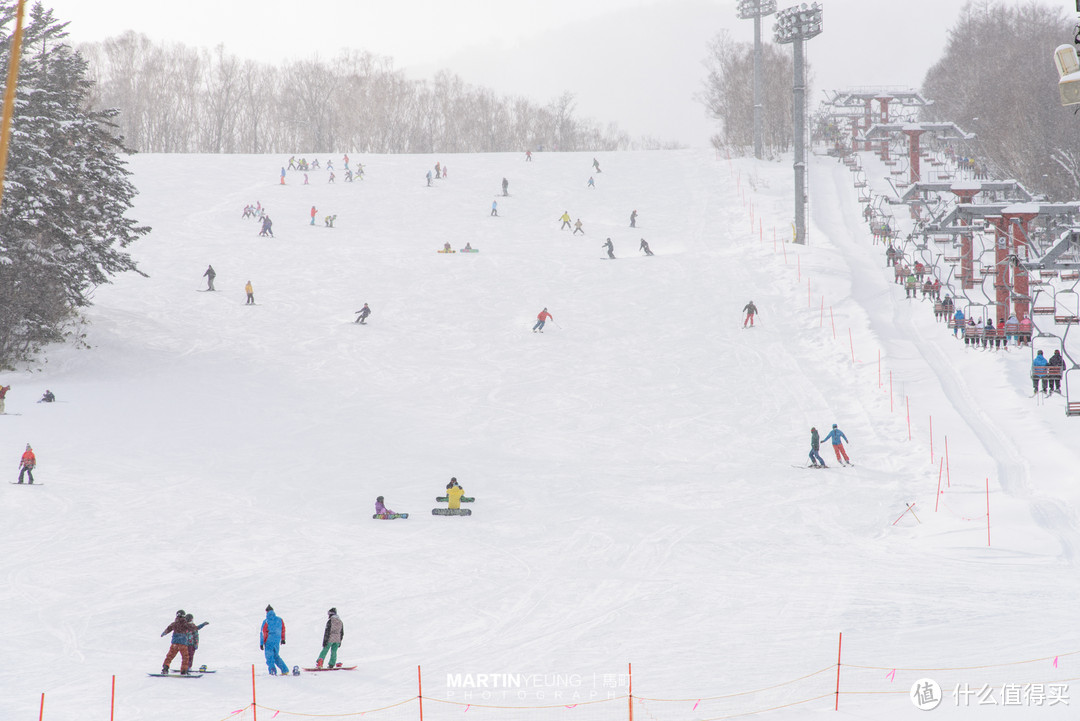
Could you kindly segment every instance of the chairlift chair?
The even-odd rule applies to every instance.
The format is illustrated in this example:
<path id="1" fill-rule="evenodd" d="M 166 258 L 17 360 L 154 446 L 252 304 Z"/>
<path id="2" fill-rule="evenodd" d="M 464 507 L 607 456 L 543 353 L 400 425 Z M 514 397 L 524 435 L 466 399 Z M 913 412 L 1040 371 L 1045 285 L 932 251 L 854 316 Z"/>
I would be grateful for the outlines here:
<path id="1" fill-rule="evenodd" d="M 1080 322 L 1080 296 L 1075 289 L 1058 289 L 1054 295 L 1054 317 L 1055 323 L 1062 324 L 1074 324 Z"/>

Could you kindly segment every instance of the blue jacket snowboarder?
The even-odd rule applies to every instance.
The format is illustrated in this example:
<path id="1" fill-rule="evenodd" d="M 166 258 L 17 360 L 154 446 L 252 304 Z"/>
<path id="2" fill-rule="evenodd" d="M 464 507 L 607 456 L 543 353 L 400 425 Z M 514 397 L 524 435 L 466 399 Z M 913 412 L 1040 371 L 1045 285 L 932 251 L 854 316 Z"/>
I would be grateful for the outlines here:
<path id="1" fill-rule="evenodd" d="M 260 642 L 260 650 L 263 650 L 270 675 L 276 675 L 279 669 L 284 676 L 289 673 L 288 667 L 281 658 L 279 653 L 280 645 L 285 644 L 285 625 L 282 619 L 276 615 L 272 606 L 268 605 L 266 609 L 266 617 L 261 627 Z"/>

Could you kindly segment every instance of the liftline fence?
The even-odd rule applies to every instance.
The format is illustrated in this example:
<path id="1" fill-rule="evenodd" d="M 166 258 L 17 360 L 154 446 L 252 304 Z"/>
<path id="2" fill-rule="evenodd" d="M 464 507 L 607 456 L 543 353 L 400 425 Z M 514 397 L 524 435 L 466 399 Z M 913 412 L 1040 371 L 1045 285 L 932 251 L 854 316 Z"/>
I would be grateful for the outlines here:
<path id="1" fill-rule="evenodd" d="M 1006 660 L 959 666 L 910 667 L 844 662 L 839 644 L 836 662 L 800 676 L 752 688 L 724 690 L 722 681 L 714 684 L 712 692 L 699 697 L 667 698 L 635 692 L 631 666 L 622 674 L 607 673 L 584 676 L 541 676 L 538 683 L 516 683 L 517 674 L 484 674 L 447 679 L 448 683 L 434 695 L 425 695 L 421 670 L 418 666 L 415 694 L 381 707 L 316 712 L 265 705 L 257 701 L 257 687 L 290 682 L 256 677 L 252 668 L 252 703 L 215 717 L 216 721 L 303 718 L 343 719 L 364 717 L 366 721 L 712 721 L 770 715 L 785 709 L 837 709 L 848 706 L 887 712 L 911 707 L 920 684 L 929 678 L 939 686 L 942 705 L 959 706 L 985 705 L 1034 707 L 1073 706 L 1070 686 L 1080 680 L 1080 650 L 1022 660 Z"/>

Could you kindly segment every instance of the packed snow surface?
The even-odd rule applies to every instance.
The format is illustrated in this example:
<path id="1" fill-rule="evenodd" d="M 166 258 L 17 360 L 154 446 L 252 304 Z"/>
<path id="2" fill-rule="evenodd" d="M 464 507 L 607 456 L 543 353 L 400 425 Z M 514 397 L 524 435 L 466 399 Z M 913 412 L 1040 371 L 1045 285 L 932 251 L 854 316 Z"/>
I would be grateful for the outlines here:
<path id="1" fill-rule="evenodd" d="M 630 674 L 635 701 L 638 719 L 709 719 L 797 704 L 761 715 L 771 718 L 834 718 L 837 652 L 842 656 L 839 711 L 856 719 L 915 718 L 910 686 L 926 676 L 944 687 L 943 717 L 1068 718 L 1075 704 L 1003 706 L 1006 685 L 1077 679 L 1078 435 L 1059 398 L 1030 399 L 1029 350 L 965 351 L 920 299 L 908 301 L 869 234 L 846 169 L 831 158 L 811 161 L 810 243 L 790 244 L 791 164 L 727 159 L 699 151 L 597 154 L 547 153 L 432 156 L 363 156 L 365 179 L 346 184 L 341 154 L 333 155 L 336 183 L 325 170 L 277 178 L 287 157 L 142 155 L 130 160 L 139 194 L 132 214 L 154 231 L 131 249 L 142 269 L 97 290 L 79 344 L 51 348 L 41 366 L 0 375 L 12 387 L 0 425 L 0 452 L 12 480 L 26 442 L 38 453 L 37 486 L 0 489 L 4 527 L 0 542 L 0 719 L 37 719 L 44 692 L 44 719 L 107 719 L 114 675 L 118 721 L 251 719 L 252 664 L 260 719 L 310 714 L 416 719 L 419 665 L 427 718 L 624 719 Z M 267 603 L 286 621 L 288 666 L 314 665 L 328 608 L 338 608 L 346 631 L 339 658 L 356 671 L 270 679 L 257 639 Z M 195 661 L 219 672 L 191 680 L 153 679 L 169 646 L 159 635 L 180 607 L 207 622 Z M 821 448 L 829 470 L 805 470 L 811 425 L 825 435 L 835 422 L 846 433 L 854 468 L 837 468 L 830 446 Z M 452 475 L 475 500 L 469 518 L 431 516 Z M 994 687 L 998 707 L 953 701 L 954 686 Z M 263 238 L 241 209 L 256 201 L 270 211 L 275 238 Z M 408 520 L 372 520 L 376 495 Z M 741 308 L 752 299 L 760 311 L 755 328 L 743 330 Z M 584 222 L 584 237 L 559 228 L 563 211 Z M 426 188 L 424 175 L 439 160 L 449 175 Z M 555 316 L 540 335 L 530 329 L 544 307 Z M 216 269 L 216 292 L 201 292 L 208 263 Z M 351 322 L 366 301 L 373 311 L 365 326 Z M 495 712 L 484 705 L 557 707 Z M 600 245 L 610 236 L 618 259 L 608 261 Z M 245 307 L 244 284 L 251 280 L 257 305 Z M 438 254 L 469 242 L 479 253 Z M 60 402 L 36 404 L 47 387 Z M 656 256 L 637 251 L 644 237 Z"/>

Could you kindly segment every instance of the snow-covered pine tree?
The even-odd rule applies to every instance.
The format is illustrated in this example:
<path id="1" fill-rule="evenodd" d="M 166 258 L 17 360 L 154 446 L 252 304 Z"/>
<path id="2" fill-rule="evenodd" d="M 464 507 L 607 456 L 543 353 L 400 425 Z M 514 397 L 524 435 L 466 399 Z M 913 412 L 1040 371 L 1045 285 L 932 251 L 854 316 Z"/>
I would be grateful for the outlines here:
<path id="1" fill-rule="evenodd" d="M 127 152 L 112 120 L 118 110 L 89 111 L 91 85 L 85 60 L 66 43 L 66 23 L 59 23 L 39 1 L 32 7 L 24 27 L 24 40 L 0 219 L 0 367 L 30 359 L 46 344 L 63 339 L 65 326 L 76 317 L 79 308 L 89 305 L 93 289 L 121 271 L 139 272 L 125 247 L 151 230 L 125 215 L 136 192 L 122 156 Z M 15 24 L 15 0 L 0 0 L 0 67 L 7 68 Z"/>

